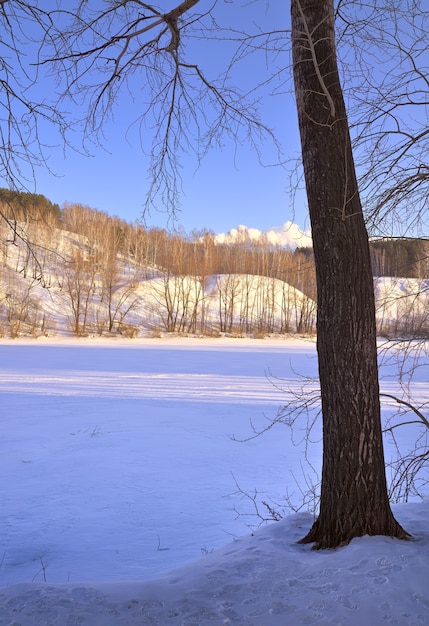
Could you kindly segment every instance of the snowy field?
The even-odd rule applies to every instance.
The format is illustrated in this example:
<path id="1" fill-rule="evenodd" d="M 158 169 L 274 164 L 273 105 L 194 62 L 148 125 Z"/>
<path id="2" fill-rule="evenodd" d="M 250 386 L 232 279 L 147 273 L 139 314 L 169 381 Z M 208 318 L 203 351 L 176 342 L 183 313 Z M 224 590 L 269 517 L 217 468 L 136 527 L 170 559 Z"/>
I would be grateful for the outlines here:
<path id="1" fill-rule="evenodd" d="M 305 489 L 304 421 L 291 430 L 279 424 L 260 437 L 251 439 L 252 427 L 264 428 L 302 383 L 302 376 L 316 376 L 317 367 L 314 341 L 294 339 L 253 340 L 237 339 L 60 340 L 0 341 L 1 453 L 0 626 L 163 624 L 182 625 L 240 624 L 248 626 L 315 624 L 429 624 L 429 503 L 395 505 L 396 517 L 415 538 L 406 543 L 384 538 L 362 538 L 337 551 L 316 552 L 295 542 L 306 534 L 313 519 L 309 512 L 301 512 L 252 532 L 258 523 L 250 499 L 239 494 L 237 484 L 261 505 L 262 500 L 280 502 L 288 493 L 297 504 L 301 500 L 297 481 Z M 429 366 L 417 370 L 412 390 L 420 405 L 429 399 Z M 402 394 L 393 362 L 383 368 L 382 391 Z M 306 455 L 317 470 L 321 462 L 320 429 L 315 428 Z M 384 418 L 394 410 L 392 405 L 383 404 Z M 414 437 L 409 428 L 402 437 Z"/>

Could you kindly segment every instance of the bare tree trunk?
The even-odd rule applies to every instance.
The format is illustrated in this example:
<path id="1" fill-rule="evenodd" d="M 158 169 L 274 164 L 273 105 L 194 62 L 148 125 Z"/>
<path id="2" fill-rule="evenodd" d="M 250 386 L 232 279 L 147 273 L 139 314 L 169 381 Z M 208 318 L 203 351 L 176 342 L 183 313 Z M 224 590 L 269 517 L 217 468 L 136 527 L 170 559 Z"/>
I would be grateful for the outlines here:
<path id="1" fill-rule="evenodd" d="M 392 516 L 387 493 L 380 414 L 374 295 L 368 240 L 356 178 L 346 112 L 338 72 L 335 49 L 333 0 L 292 0 L 292 32 L 294 79 L 302 148 L 302 156 L 312 229 L 317 281 L 317 344 L 323 415 L 323 460 L 320 514 L 309 533 L 301 542 L 315 542 L 317 548 L 329 548 L 348 543 L 353 537 L 379 534 L 404 538 L 408 536 Z"/>

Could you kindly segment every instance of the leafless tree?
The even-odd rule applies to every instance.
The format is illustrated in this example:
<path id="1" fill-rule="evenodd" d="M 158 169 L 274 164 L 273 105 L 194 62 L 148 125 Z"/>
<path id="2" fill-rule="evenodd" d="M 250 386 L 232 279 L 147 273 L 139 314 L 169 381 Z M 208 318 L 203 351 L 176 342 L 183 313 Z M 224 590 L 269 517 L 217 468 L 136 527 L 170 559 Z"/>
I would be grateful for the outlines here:
<path id="1" fill-rule="evenodd" d="M 336 18 L 343 74 L 346 78 L 346 95 L 361 193 L 370 232 L 388 236 L 427 233 L 427 202 L 429 179 L 427 156 L 429 145 L 428 110 L 429 96 L 427 33 L 429 26 L 429 13 L 424 3 L 418 0 L 394 0 L 390 2 L 365 3 L 359 0 L 338 1 Z"/>
<path id="2" fill-rule="evenodd" d="M 59 141 L 66 142 L 67 124 L 56 103 L 49 103 L 39 86 L 43 74 L 37 64 L 37 59 L 49 41 L 52 23 L 50 13 L 36 2 L 19 0 L 1 0 L 0 6 L 0 178 L 2 185 L 14 190 L 35 189 L 37 167 L 49 168 L 49 148 L 45 145 L 43 129 L 49 126 L 54 127 L 58 134 Z M 34 266 L 38 265 L 36 246 L 29 240 L 28 233 L 18 221 L 10 207 L 0 206 L 0 219 L 7 224 L 9 232 L 8 241 L 24 243 L 27 248 L 27 258 Z M 39 279 L 43 279 L 43 275 L 38 267 Z"/>
<path id="3" fill-rule="evenodd" d="M 88 323 L 90 320 L 91 305 L 95 289 L 95 264 L 90 260 L 86 259 L 81 250 L 76 249 L 71 258 L 65 271 L 65 282 L 64 289 L 67 303 L 70 309 L 70 326 L 73 333 L 77 336 L 83 336 L 88 330 Z"/>
<path id="4" fill-rule="evenodd" d="M 303 163 L 312 230 L 317 282 L 317 345 L 323 421 L 323 462 L 319 516 L 303 542 L 314 543 L 317 548 L 334 547 L 348 542 L 355 536 L 382 534 L 405 538 L 406 534 L 393 517 L 389 504 L 385 472 L 379 394 L 374 293 L 369 247 L 354 165 L 347 115 L 336 61 L 334 3 L 328 0 L 314 4 L 313 0 L 292 0 L 292 35 L 294 79 L 302 148 Z"/>
<path id="5" fill-rule="evenodd" d="M 199 0 L 186 0 L 166 13 L 156 7 L 138 0 L 127 0 L 123 2 L 109 2 L 96 6 L 83 0 L 74 3 L 67 14 L 56 22 L 56 37 L 51 36 L 51 47 L 40 64 L 54 67 L 54 72 L 62 78 L 61 101 L 71 101 L 84 104 L 84 115 L 81 121 L 83 136 L 101 141 L 106 121 L 111 117 L 114 105 L 127 89 L 132 90 L 132 84 L 136 77 L 146 87 L 141 110 L 133 125 L 139 131 L 143 149 L 150 154 L 149 188 L 146 203 L 148 208 L 156 201 L 156 205 L 166 208 L 170 216 L 174 216 L 178 208 L 181 187 L 180 172 L 180 154 L 186 151 L 192 151 L 198 160 L 225 135 L 249 139 L 257 152 L 262 134 L 270 132 L 260 122 L 256 101 L 246 97 L 230 80 L 228 72 L 220 78 L 207 77 L 198 59 L 193 58 L 183 43 L 191 38 L 202 38 L 217 29 L 209 13 L 194 11 Z M 145 133 L 148 128 L 152 137 L 151 147 L 147 146 Z"/>

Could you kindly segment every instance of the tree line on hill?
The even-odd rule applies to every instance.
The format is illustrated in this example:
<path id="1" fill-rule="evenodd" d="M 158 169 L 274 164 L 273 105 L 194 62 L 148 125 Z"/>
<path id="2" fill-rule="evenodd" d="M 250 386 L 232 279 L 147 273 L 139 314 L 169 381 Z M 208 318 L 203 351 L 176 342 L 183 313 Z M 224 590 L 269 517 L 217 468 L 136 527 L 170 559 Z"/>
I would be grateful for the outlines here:
<path id="1" fill-rule="evenodd" d="M 312 248 L 299 247 L 294 250 L 270 243 L 262 234 L 260 239 L 252 239 L 244 233 L 232 244 L 215 243 L 215 233 L 206 230 L 193 232 L 189 235 L 180 230 L 171 232 L 160 228 L 146 228 L 139 223 L 131 224 L 117 217 L 110 217 L 107 213 L 79 204 L 65 203 L 62 209 L 43 195 L 16 191 L 0 188 L 0 212 L 9 222 L 29 226 L 64 229 L 88 238 L 89 242 L 97 240 L 96 232 L 105 234 L 107 225 L 114 235 L 105 241 L 106 245 L 114 245 L 114 251 L 147 263 L 163 267 L 175 273 L 190 274 L 196 263 L 200 269 L 199 273 L 220 274 L 231 272 L 273 276 L 289 282 L 291 278 L 291 266 L 295 266 L 294 277 L 312 265 L 313 257 Z M 384 276 L 410 278 L 427 278 L 429 274 L 429 239 L 395 237 L 374 240 L 370 242 L 373 273 L 376 277 Z M 234 250 L 239 250 L 239 255 L 234 254 Z M 178 247 L 181 254 L 176 254 Z"/>
<path id="2" fill-rule="evenodd" d="M 34 297 L 29 296 L 31 290 L 12 288 L 11 270 L 32 286 L 35 282 L 49 288 L 55 284 L 66 296 L 70 329 L 78 336 L 92 331 L 101 334 L 127 330 L 132 335 L 138 331 L 129 321 L 137 305 L 136 289 L 139 284 L 151 282 L 151 291 L 146 290 L 143 298 L 148 301 L 146 312 L 159 330 L 170 332 L 213 332 L 214 325 L 219 332 L 260 335 L 275 332 L 315 332 L 316 281 L 312 248 L 289 248 L 271 244 L 265 236 L 255 241 L 244 234 L 234 243 L 217 243 L 214 233 L 196 230 L 190 234 L 158 228 L 146 228 L 138 222 L 133 224 L 83 205 L 66 203 L 61 209 L 41 194 L 17 193 L 0 188 L 0 210 L 5 219 L 0 228 L 1 238 L 2 284 L 0 294 L 0 316 L 9 320 L 10 334 L 19 335 L 24 329 L 23 319 L 38 319 Z M 429 276 L 429 241 L 414 239 L 389 239 L 371 242 L 374 275 L 424 279 Z M 206 291 L 210 277 L 216 277 L 215 291 L 218 302 L 216 325 L 208 321 Z M 421 326 L 421 318 L 403 301 L 400 315 L 401 323 L 395 322 L 395 332 L 402 332 L 404 325 Z M 384 332 L 393 329 L 389 316 L 389 296 L 385 295 L 380 329 Z M 92 313 L 94 299 L 99 303 Z"/>

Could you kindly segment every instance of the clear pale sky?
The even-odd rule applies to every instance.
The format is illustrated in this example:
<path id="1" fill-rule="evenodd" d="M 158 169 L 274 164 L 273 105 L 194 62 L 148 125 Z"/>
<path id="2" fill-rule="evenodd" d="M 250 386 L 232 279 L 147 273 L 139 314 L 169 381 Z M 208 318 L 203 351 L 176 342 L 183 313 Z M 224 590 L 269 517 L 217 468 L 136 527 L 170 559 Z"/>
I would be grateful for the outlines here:
<path id="1" fill-rule="evenodd" d="M 288 189 L 289 183 L 288 168 L 279 166 L 262 166 L 248 144 L 236 145 L 227 138 L 222 149 L 213 149 L 200 165 L 191 155 L 182 160 L 183 190 L 178 224 L 187 230 L 207 228 L 219 234 L 241 224 L 262 230 L 266 230 L 290 220 L 307 230 L 309 226 L 304 193 L 299 193 L 294 202 Z M 138 102 L 141 86 L 135 83 L 134 103 L 124 95 L 114 112 L 115 118 L 105 129 L 105 149 L 95 148 L 92 157 L 86 157 L 67 149 L 64 157 L 62 149 L 49 148 L 49 166 L 57 173 L 56 177 L 43 170 L 37 172 L 37 192 L 62 205 L 65 201 L 81 203 L 132 222 L 141 217 L 148 183 L 148 162 L 141 149 L 137 130 L 132 128 L 126 133 L 138 113 Z M 250 30 L 252 22 L 263 24 L 265 29 L 289 28 L 289 4 L 279 0 L 244 3 L 219 0 L 213 12 L 222 24 Z M 298 128 L 294 102 L 290 82 L 283 89 L 283 95 L 271 95 L 271 87 L 261 91 L 263 121 L 274 130 L 286 158 L 295 158 L 299 151 Z M 266 67 L 261 60 L 249 61 L 240 66 L 238 80 L 245 87 L 261 83 L 281 66 L 287 67 L 290 57 L 286 50 L 276 59 L 277 67 Z M 207 50 L 199 43 L 196 61 L 215 78 L 214 67 L 228 62 L 228 54 L 221 40 L 207 45 Z M 146 219 L 147 226 L 170 227 L 167 214 L 154 210 Z M 277 159 L 274 150 L 267 145 L 262 149 L 265 163 L 272 163 Z M 210 1 L 203 0 L 195 9 L 206 10 L 212 5 Z M 161 3 L 162 10 L 167 10 L 177 2 Z M 49 143 L 56 143 L 54 138 L 49 138 Z"/>

